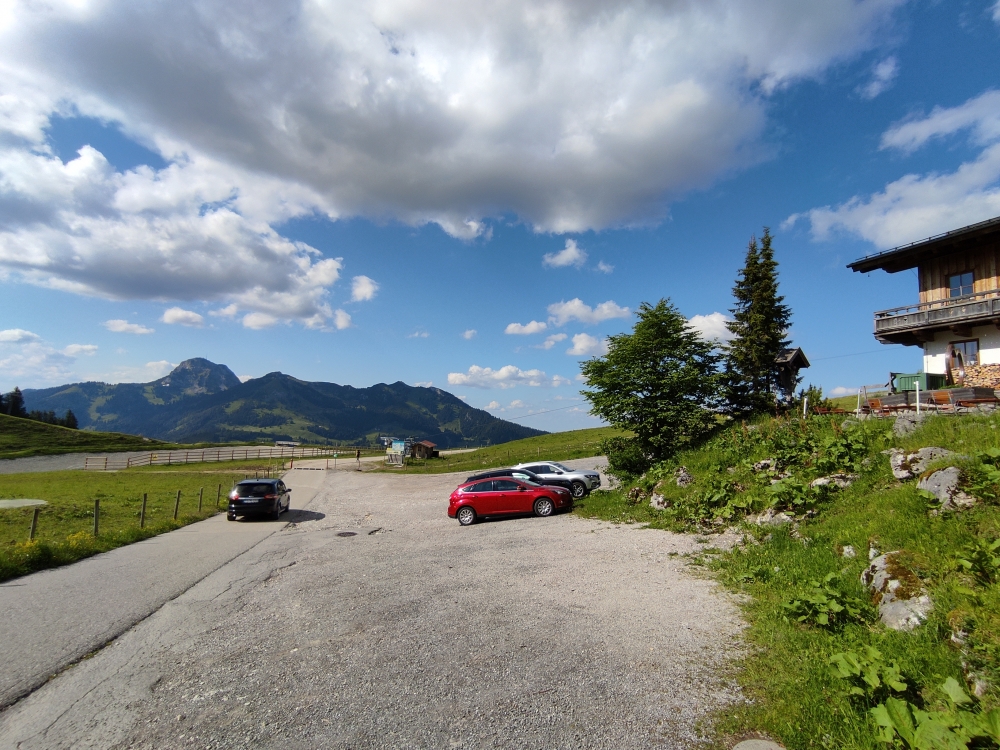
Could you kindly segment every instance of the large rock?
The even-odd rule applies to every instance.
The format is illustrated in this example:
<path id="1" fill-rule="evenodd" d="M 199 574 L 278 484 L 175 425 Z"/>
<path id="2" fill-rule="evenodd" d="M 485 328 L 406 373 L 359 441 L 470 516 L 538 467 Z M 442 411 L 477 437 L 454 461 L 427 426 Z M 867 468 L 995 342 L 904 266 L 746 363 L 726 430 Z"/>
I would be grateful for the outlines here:
<path id="1" fill-rule="evenodd" d="M 846 473 L 838 473 L 827 476 L 818 478 L 809 483 L 811 488 L 833 485 L 841 489 L 849 487 L 852 483 L 858 479 L 858 475 Z"/>
<path id="2" fill-rule="evenodd" d="M 933 607 L 933 603 L 919 578 L 900 562 L 901 551 L 893 551 L 874 557 L 861 576 L 861 581 L 872 591 L 874 600 L 878 607 L 880 621 L 887 627 L 894 630 L 907 631 L 914 629 L 925 621 Z"/>
<path id="3" fill-rule="evenodd" d="M 932 462 L 955 454 L 951 451 L 937 447 L 927 447 L 911 453 L 907 453 L 899 449 L 891 449 L 888 454 L 894 478 L 902 480 L 910 479 L 924 472 Z"/>
<path id="4" fill-rule="evenodd" d="M 655 491 L 651 494 L 650 505 L 653 509 L 663 510 L 669 507 L 669 503 L 664 496 L 659 494 Z"/>
<path id="5" fill-rule="evenodd" d="M 777 468 L 777 460 L 772 458 L 767 458 L 756 462 L 751 466 L 754 472 L 775 471 Z"/>
<path id="6" fill-rule="evenodd" d="M 935 495 L 941 503 L 940 511 L 957 511 L 972 508 L 979 500 L 958 488 L 961 480 L 961 471 L 956 467 L 948 467 L 922 477 L 918 483 L 918 489 L 925 490 Z"/>
<path id="7" fill-rule="evenodd" d="M 677 486 L 681 487 L 685 487 L 693 483 L 694 478 L 684 466 L 680 466 L 674 471 L 674 476 Z"/>
<path id="8" fill-rule="evenodd" d="M 895 420 L 893 427 L 893 431 L 896 436 L 901 437 L 914 432 L 922 421 L 927 418 L 927 413 L 923 412 L 918 415 L 914 412 L 912 413 L 900 414 Z"/>
<path id="9" fill-rule="evenodd" d="M 754 523 L 759 526 L 780 526 L 792 523 L 794 519 L 792 516 L 784 512 L 776 511 L 774 508 L 770 508 L 761 513 L 747 518 L 750 523 Z"/>

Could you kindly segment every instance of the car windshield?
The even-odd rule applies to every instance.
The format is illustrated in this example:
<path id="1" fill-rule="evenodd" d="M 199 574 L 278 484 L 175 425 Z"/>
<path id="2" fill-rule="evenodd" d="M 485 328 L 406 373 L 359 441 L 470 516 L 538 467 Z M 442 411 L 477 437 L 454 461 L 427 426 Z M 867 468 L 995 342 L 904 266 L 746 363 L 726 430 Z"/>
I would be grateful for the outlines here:
<path id="1" fill-rule="evenodd" d="M 274 485 L 262 483 L 239 483 L 236 488 L 239 496 L 244 497 L 262 497 L 275 492 Z"/>
<path id="2" fill-rule="evenodd" d="M 553 462 L 551 465 L 565 472 L 572 472 L 573 470 L 561 464 Z"/>
<path id="3" fill-rule="evenodd" d="M 525 485 L 532 487 L 541 487 L 542 485 L 528 479 L 519 477 L 519 480 Z"/>

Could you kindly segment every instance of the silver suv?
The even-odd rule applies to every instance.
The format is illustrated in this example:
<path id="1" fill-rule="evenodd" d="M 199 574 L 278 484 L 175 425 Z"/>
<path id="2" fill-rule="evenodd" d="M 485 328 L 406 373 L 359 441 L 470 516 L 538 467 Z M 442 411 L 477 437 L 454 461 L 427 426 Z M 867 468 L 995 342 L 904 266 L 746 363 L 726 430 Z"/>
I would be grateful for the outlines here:
<path id="1" fill-rule="evenodd" d="M 555 462 L 549 461 L 545 462 L 523 463 L 513 467 L 527 470 L 536 474 L 543 479 L 556 479 L 569 480 L 572 486 L 571 490 L 574 498 L 578 499 L 587 495 L 591 491 L 601 486 L 601 481 L 599 473 L 595 471 L 574 470 Z"/>

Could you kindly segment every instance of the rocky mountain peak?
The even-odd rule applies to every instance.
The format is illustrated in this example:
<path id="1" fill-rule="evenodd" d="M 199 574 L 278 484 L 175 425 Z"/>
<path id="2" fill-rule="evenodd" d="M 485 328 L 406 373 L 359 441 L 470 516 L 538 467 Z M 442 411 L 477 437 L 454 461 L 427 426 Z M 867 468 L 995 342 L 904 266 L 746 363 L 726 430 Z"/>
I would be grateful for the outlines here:
<path id="1" fill-rule="evenodd" d="M 167 375 L 151 384 L 158 390 L 162 388 L 169 389 L 170 395 L 176 398 L 182 395 L 196 395 L 217 393 L 240 385 L 239 379 L 227 366 L 214 363 L 204 358 L 192 358 L 182 362 Z"/>

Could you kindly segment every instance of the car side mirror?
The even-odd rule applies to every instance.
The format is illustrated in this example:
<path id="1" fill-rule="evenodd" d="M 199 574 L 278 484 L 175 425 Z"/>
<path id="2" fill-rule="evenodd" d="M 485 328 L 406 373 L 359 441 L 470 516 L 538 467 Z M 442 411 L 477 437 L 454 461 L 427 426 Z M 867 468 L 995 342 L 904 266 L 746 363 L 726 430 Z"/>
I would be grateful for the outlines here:
<path id="1" fill-rule="evenodd" d="M 519 486 L 519 491 L 526 491 L 527 489 L 527 488 L 523 486 Z"/>
<path id="2" fill-rule="evenodd" d="M 558 471 L 554 472 L 558 475 L 562 475 L 564 473 L 561 471 L 556 470 Z"/>

